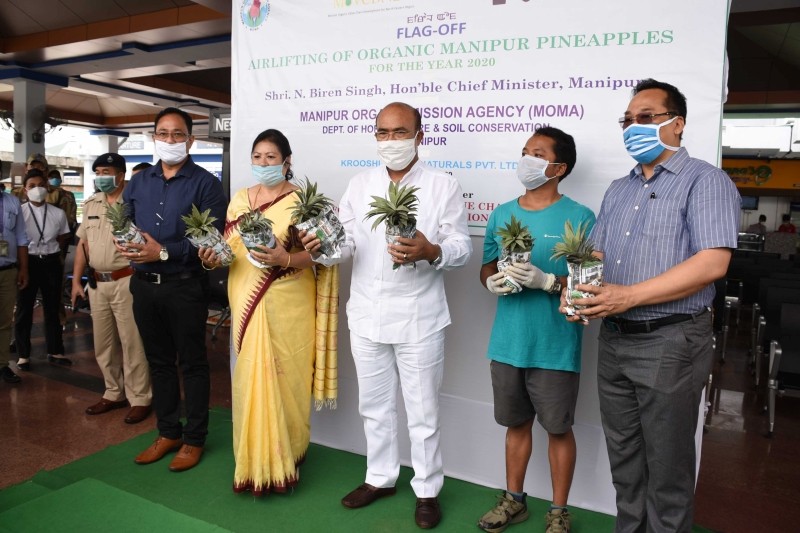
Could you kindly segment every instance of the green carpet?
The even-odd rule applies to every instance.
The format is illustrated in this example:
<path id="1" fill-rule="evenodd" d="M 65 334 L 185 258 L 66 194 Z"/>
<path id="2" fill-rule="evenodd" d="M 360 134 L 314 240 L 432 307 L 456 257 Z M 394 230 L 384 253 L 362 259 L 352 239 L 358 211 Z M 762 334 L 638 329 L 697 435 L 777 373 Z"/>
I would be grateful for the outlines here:
<path id="1" fill-rule="evenodd" d="M 311 444 L 301 472 L 301 481 L 294 491 L 255 499 L 249 494 L 234 494 L 231 489 L 233 472 L 230 410 L 212 410 L 206 452 L 199 466 L 182 474 L 168 471 L 169 458 L 147 466 L 134 465 L 133 457 L 152 442 L 156 432 L 146 434 L 51 471 L 42 471 L 26 482 L 0 491 L 0 532 L 162 532 L 325 532 L 419 532 L 413 519 L 415 497 L 409 485 L 411 470 L 402 468 L 396 496 L 382 499 L 363 509 L 349 510 L 340 505 L 340 498 L 363 481 L 365 461 L 362 456 Z M 440 495 L 444 517 L 436 532 L 479 532 L 475 522 L 493 503 L 498 490 L 448 478 Z M 613 517 L 572 507 L 572 533 L 593 533 L 613 530 Z M 529 498 L 531 517 L 524 526 L 511 527 L 510 531 L 542 531 L 548 502 Z M 694 532 L 708 531 L 695 527 Z"/>

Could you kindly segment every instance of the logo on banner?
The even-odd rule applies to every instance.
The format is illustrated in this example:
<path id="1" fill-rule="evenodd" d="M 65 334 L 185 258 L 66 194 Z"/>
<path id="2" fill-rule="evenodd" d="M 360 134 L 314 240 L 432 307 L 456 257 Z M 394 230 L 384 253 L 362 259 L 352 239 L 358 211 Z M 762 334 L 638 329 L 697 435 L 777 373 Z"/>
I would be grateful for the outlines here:
<path id="1" fill-rule="evenodd" d="M 244 25 L 252 30 L 257 29 L 266 19 L 269 13 L 269 4 L 268 0 L 243 0 L 241 10 L 241 19 Z"/>

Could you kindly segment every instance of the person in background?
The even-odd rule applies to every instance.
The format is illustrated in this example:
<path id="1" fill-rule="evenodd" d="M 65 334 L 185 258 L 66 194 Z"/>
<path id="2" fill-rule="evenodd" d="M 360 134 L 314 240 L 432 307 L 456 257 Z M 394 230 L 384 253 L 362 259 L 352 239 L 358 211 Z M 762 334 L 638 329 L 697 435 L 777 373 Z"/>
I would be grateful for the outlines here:
<path id="1" fill-rule="evenodd" d="M 125 177 L 126 167 L 125 159 L 117 153 L 107 153 L 98 157 L 91 166 L 95 174 L 94 185 L 100 191 L 87 198 L 83 205 L 83 222 L 77 230 L 78 243 L 74 261 L 71 296 L 73 308 L 85 292 L 81 280 L 87 264 L 91 267 L 89 273 L 94 279 L 88 289 L 91 307 L 95 356 L 104 378 L 105 390 L 101 400 L 85 409 L 86 414 L 94 416 L 131 405 L 124 421 L 129 424 L 136 424 L 146 419 L 151 413 L 152 392 L 149 371 L 143 344 L 133 314 L 133 297 L 130 291 L 132 268 L 128 260 L 121 256 L 115 245 L 110 222 L 105 215 L 108 206 L 120 201 L 126 185 Z"/>
<path id="2" fill-rule="evenodd" d="M 715 292 L 713 282 L 726 274 L 738 234 L 742 200 L 733 182 L 723 170 L 691 156 L 680 145 L 687 117 L 686 98 L 674 85 L 646 78 L 637 84 L 623 117 L 619 119 L 626 151 L 638 163 L 628 174 L 609 185 L 590 238 L 604 266 L 602 286 L 579 284 L 576 288 L 594 296 L 572 300 L 575 305 L 586 306 L 567 320 L 602 319 L 597 366 L 599 403 L 616 498 L 616 532 L 687 532 L 692 531 L 697 458 L 695 438 L 703 388 L 708 379 L 713 359 L 711 307 Z"/>
<path id="3" fill-rule="evenodd" d="M 41 290 L 45 327 L 45 334 L 48 362 L 71 367 L 72 362 L 64 354 L 61 323 L 59 319 L 59 310 L 62 306 L 61 292 L 63 277 L 63 264 L 60 250 L 64 242 L 70 235 L 65 213 L 60 209 L 46 203 L 47 184 L 44 174 L 41 170 L 35 168 L 28 171 L 23 184 L 29 202 L 21 207 L 28 237 L 29 279 L 28 284 L 18 292 L 15 326 L 15 337 L 19 368 L 26 371 L 30 369 L 31 345 L 30 337 L 33 319 L 33 311 L 37 292 Z"/>
<path id="4" fill-rule="evenodd" d="M 210 383 L 209 365 L 205 341 L 208 312 L 209 280 L 195 249 L 185 236 L 186 226 L 181 217 L 190 213 L 193 205 L 202 212 L 208 209 L 218 231 L 223 231 L 227 202 L 220 179 L 194 163 L 189 153 L 194 141 L 192 117 L 181 109 L 170 107 L 159 112 L 154 121 L 154 139 L 157 164 L 136 174 L 124 188 L 123 197 L 133 222 L 143 231 L 146 244 L 127 243 L 125 248 L 116 245 L 121 255 L 133 263 L 134 273 L 130 283 L 135 321 L 143 340 L 152 380 L 153 406 L 157 419 L 158 436 L 154 443 L 135 458 L 136 464 L 145 465 L 160 460 L 168 453 L 179 450 L 169 466 L 170 471 L 179 472 L 195 467 L 201 459 L 208 430 Z M 181 423 L 181 383 L 183 387 L 186 424 Z"/>
<path id="5" fill-rule="evenodd" d="M 761 214 L 759 217 L 758 222 L 750 225 L 746 230 L 746 233 L 749 233 L 761 235 L 766 235 L 767 229 L 765 223 L 767 219 L 766 215 Z"/>
<path id="6" fill-rule="evenodd" d="M 64 211 L 71 231 L 74 232 L 77 227 L 77 206 L 74 194 L 62 187 L 62 178 L 61 174 L 58 170 L 54 169 L 48 172 L 48 179 L 49 191 L 47 200 L 50 204 L 60 208 Z"/>
<path id="7" fill-rule="evenodd" d="M 141 162 L 132 167 L 131 173 L 131 177 L 132 177 L 141 171 L 151 167 L 153 166 L 151 163 L 147 162 Z"/>
<path id="8" fill-rule="evenodd" d="M 444 272 L 463 266 L 468 262 L 472 252 L 461 188 L 452 176 L 432 169 L 419 159 L 417 150 L 423 138 L 420 112 L 408 104 L 397 102 L 385 106 L 376 117 L 377 150 L 383 165 L 353 176 L 340 202 L 339 216 L 347 235 L 341 259 L 353 258 L 350 298 L 347 307 L 352 349 L 359 385 L 359 412 L 362 418 L 367 442 L 367 469 L 365 482 L 342 498 L 342 505 L 352 509 L 369 505 L 379 498 L 393 495 L 400 468 L 396 402 L 399 388 L 406 408 L 414 474 L 411 485 L 416 496 L 415 521 L 419 528 L 433 528 L 441 521 L 441 511 L 438 498 L 444 479 L 440 442 L 439 394 L 444 370 L 444 328 L 451 322 L 444 289 Z M 391 183 L 419 187 L 416 235 L 412 238 L 398 237 L 395 243 L 387 246 L 384 224 L 372 231 L 373 221 L 364 219 L 373 196 L 384 197 Z M 315 253 L 321 243 L 312 235 L 301 236 L 305 247 Z"/>
<path id="9" fill-rule="evenodd" d="M 18 375 L 9 367 L 11 334 L 14 321 L 14 309 L 18 290 L 24 289 L 28 282 L 28 239 L 22 207 L 17 197 L 10 194 L 0 193 L 0 376 L 5 383 L 14 384 L 21 381 Z"/>
<path id="10" fill-rule="evenodd" d="M 590 230 L 595 218 L 591 210 L 559 192 L 559 183 L 571 173 L 576 161 L 576 149 L 573 137 L 556 128 L 543 127 L 536 130 L 523 147 L 516 174 L 525 190 L 520 197 L 497 207 L 491 214 L 485 231 L 483 265 L 480 271 L 481 284 L 499 298 L 488 348 L 496 422 L 507 428 L 505 443 L 506 489 L 500 496 L 496 506 L 481 517 L 477 526 L 488 532 L 499 531 L 529 518 L 524 482 L 532 450 L 532 429 L 535 418 L 548 433 L 548 454 L 553 493 L 551 506 L 545 517 L 547 533 L 570 531 L 570 517 L 567 506 L 576 460 L 576 444 L 572 429 L 579 388 L 582 329 L 580 325 L 566 322 L 559 313 L 559 298 L 568 273 L 566 259 L 551 260 L 553 246 L 559 242 L 567 220 L 576 229 L 585 223 Z M 535 243 L 528 263 L 512 263 L 505 272 L 523 287 L 522 293 L 508 294 L 512 289 L 504 284 L 505 273 L 499 272 L 497 265 L 502 246 L 496 230 L 509 222 L 512 216 L 528 228 Z M 531 327 L 531 317 L 535 317 L 535 327 Z"/>
<path id="11" fill-rule="evenodd" d="M 785 233 L 797 233 L 796 227 L 791 221 L 791 215 L 787 213 L 782 215 L 782 223 L 779 227 L 777 231 Z"/>
<path id="12" fill-rule="evenodd" d="M 315 370 L 328 368 L 329 375 L 336 376 L 335 367 L 326 356 L 336 343 L 335 318 L 332 327 L 323 327 L 317 332 L 316 326 L 331 321 L 317 315 L 317 295 L 336 313 L 338 294 L 338 266 L 327 267 L 317 266 L 316 277 L 309 251 L 304 250 L 292 221 L 292 212 L 298 203 L 297 186 L 292 184 L 291 157 L 292 152 L 288 139 L 278 130 L 268 129 L 256 136 L 251 148 L 252 185 L 238 191 L 233 197 L 228 208 L 226 236 L 234 254 L 228 277 L 228 292 L 232 316 L 231 331 L 238 332 L 232 343 L 236 356 L 232 387 L 233 435 L 235 466 L 233 489 L 237 493 L 247 491 L 258 496 L 271 492 L 285 492 L 300 481 L 299 466 L 305 458 L 310 438 L 310 418 L 312 383 L 325 383 Z M 272 229 L 277 243 L 273 249 L 265 246 L 248 250 L 240 233 L 240 223 L 245 215 L 257 210 L 272 222 Z M 222 266 L 211 248 L 201 248 L 199 256 L 210 269 Z M 323 402 L 315 396 L 315 402 L 320 408 Z M 326 313 L 323 305 L 319 313 Z"/>

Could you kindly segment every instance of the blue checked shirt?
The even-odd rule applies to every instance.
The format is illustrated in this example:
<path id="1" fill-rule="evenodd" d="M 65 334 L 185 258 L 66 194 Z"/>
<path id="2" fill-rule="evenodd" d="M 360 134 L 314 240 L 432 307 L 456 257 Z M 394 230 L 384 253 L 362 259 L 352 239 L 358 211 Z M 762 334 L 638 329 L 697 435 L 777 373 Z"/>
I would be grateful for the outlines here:
<path id="1" fill-rule="evenodd" d="M 612 182 L 604 197 L 599 215 L 591 235 L 596 248 L 604 253 L 604 281 L 612 284 L 631 285 L 654 277 L 683 262 L 702 250 L 716 248 L 736 248 L 739 223 L 741 199 L 736 187 L 725 172 L 704 161 L 689 157 L 685 148 L 681 148 L 672 157 L 655 167 L 654 175 L 646 181 L 638 164 L 629 175 Z M 714 295 L 714 285 L 710 284 L 698 292 L 685 298 L 664 303 L 633 308 L 619 316 L 632 320 L 651 320 L 675 314 L 694 314 L 711 305 Z"/>

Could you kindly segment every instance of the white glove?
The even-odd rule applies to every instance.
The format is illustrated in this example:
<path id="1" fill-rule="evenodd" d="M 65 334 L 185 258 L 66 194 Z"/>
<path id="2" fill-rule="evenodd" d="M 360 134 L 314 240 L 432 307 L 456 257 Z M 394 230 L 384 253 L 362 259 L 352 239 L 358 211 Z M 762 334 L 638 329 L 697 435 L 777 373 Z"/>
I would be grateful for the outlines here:
<path id="1" fill-rule="evenodd" d="M 506 274 L 525 287 L 531 289 L 541 289 L 546 291 L 552 288 L 556 277 L 552 274 L 546 274 L 537 267 L 530 263 L 513 263 L 506 268 Z"/>
<path id="2" fill-rule="evenodd" d="M 490 276 L 486 280 L 486 288 L 493 294 L 501 296 L 506 295 L 512 292 L 512 288 L 505 285 L 504 283 L 505 273 L 499 272 L 495 274 Z"/>

